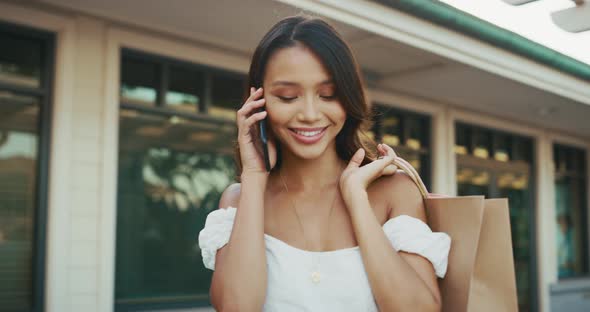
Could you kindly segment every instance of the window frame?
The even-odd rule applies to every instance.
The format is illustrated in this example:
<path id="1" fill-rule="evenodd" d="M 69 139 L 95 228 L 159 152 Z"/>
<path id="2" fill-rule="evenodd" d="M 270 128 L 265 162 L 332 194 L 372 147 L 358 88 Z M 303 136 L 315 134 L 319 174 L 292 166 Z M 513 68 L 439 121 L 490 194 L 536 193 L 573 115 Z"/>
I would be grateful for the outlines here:
<path id="1" fill-rule="evenodd" d="M 236 121 L 209 115 L 208 110 L 212 103 L 210 92 L 211 86 L 211 76 L 214 74 L 231 78 L 245 78 L 245 74 L 224 69 L 217 68 L 210 66 L 177 59 L 165 56 L 158 55 L 129 48 L 122 48 L 120 55 L 120 62 L 119 71 L 122 78 L 122 66 L 124 59 L 128 57 L 154 64 L 158 66 L 161 77 L 158 77 L 158 85 L 156 99 L 154 106 L 140 105 L 122 101 L 120 98 L 120 90 L 117 91 L 119 107 L 121 108 L 137 110 L 148 113 L 163 114 L 170 116 L 176 116 L 197 121 L 209 121 L 235 124 Z M 165 99 L 166 92 L 168 91 L 170 66 L 174 66 L 202 72 L 204 74 L 203 99 L 198 105 L 198 109 L 191 113 L 185 111 L 172 109 L 166 106 Z"/>
<path id="2" fill-rule="evenodd" d="M 124 109 L 135 110 L 142 113 L 153 114 L 168 117 L 178 117 L 198 122 L 211 123 L 221 126 L 229 125 L 237 129 L 236 125 L 234 120 L 208 115 L 208 109 L 211 105 L 211 78 L 214 74 L 224 77 L 240 79 L 246 79 L 245 75 L 241 73 L 183 60 L 129 48 L 121 47 L 119 67 L 120 87 L 122 86 L 122 73 L 124 58 L 131 58 L 156 65 L 160 71 L 157 81 L 156 100 L 152 106 L 130 103 L 121 99 L 120 90 L 117 90 L 117 96 L 118 110 Z M 198 108 L 193 112 L 174 109 L 165 104 L 165 95 L 168 90 L 169 80 L 168 74 L 170 66 L 176 66 L 202 72 L 204 76 L 203 100 L 199 102 Z M 113 296 L 114 310 L 118 312 L 191 308 L 210 307 L 210 298 L 209 293 L 190 296 L 169 296 L 135 299 L 116 299 L 116 282 L 114 282 L 113 291 L 115 295 Z M 117 242 L 117 232 L 115 238 L 115 246 Z M 119 195 L 117 189 L 116 193 L 117 199 Z M 116 266 L 113 273 L 116 274 Z M 120 207 L 116 206 L 117 212 Z M 115 256 L 117 256 L 115 247 Z M 117 161 L 117 169 L 119 164 Z"/>
<path id="3" fill-rule="evenodd" d="M 32 278 L 32 297 L 31 312 L 39 312 L 44 311 L 45 301 L 46 263 L 47 245 L 46 241 L 48 212 L 48 193 L 50 153 L 52 131 L 53 97 L 53 92 L 55 68 L 55 45 L 56 37 L 55 33 L 27 26 L 19 25 L 0 21 L 0 31 L 12 35 L 39 41 L 42 45 L 42 59 L 40 81 L 40 85 L 36 88 L 16 85 L 0 82 L 0 90 L 4 90 L 18 94 L 39 98 L 38 133 L 38 159 L 36 168 L 37 176 L 34 194 L 35 198 L 33 238 L 32 243 L 33 248 L 32 255 L 33 259 L 31 268 Z"/>
<path id="4" fill-rule="evenodd" d="M 588 190 L 589 181 L 587 173 L 590 168 L 588 161 L 588 151 L 586 148 L 566 143 L 558 142 L 552 142 L 551 148 L 553 165 L 553 178 L 552 185 L 554 189 L 558 178 L 566 178 L 573 179 L 580 183 L 582 191 L 580 195 L 581 211 L 584 220 L 588 220 L 590 216 L 590 206 L 588 200 L 588 195 L 584 192 Z M 584 239 L 583 246 L 585 246 L 585 250 L 582 250 L 583 254 L 583 261 L 586 266 L 586 272 L 582 274 L 565 277 L 561 277 L 557 276 L 557 280 L 560 282 L 575 279 L 590 277 L 590 227 L 588 222 L 583 222 L 582 236 Z M 564 153 L 567 151 L 575 151 L 581 153 L 582 168 L 580 168 L 581 173 L 578 173 L 567 168 L 560 172 L 556 162 L 556 153 Z M 555 209 L 556 209 L 555 203 L 553 203 L 554 214 L 556 213 Z"/>

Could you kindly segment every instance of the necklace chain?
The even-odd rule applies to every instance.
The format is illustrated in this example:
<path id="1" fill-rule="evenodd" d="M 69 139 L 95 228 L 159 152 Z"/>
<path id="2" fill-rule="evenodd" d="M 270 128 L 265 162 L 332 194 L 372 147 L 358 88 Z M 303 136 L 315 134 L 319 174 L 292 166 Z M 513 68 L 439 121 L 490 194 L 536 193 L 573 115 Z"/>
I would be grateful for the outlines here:
<path id="1" fill-rule="evenodd" d="M 310 251 L 307 237 L 300 217 L 297 211 L 295 201 L 292 197 L 290 199 L 292 207 L 297 219 L 305 241 L 305 250 Z M 320 280 L 319 266 L 319 259 L 316 260 L 314 259 L 316 270 L 312 272 L 311 277 L 312 281 L 317 284 Z M 331 222 L 330 221 L 335 202 L 339 193 L 337 188 L 334 198 L 331 204 L 328 216 L 328 220 L 327 231 L 329 235 L 329 230 Z M 284 179 L 281 171 L 279 171 L 279 175 L 283 184 L 285 192 L 289 197 L 289 190 Z M 320 243 L 322 236 L 322 230 L 320 227 Z M 316 256 L 314 252 L 311 257 Z"/>

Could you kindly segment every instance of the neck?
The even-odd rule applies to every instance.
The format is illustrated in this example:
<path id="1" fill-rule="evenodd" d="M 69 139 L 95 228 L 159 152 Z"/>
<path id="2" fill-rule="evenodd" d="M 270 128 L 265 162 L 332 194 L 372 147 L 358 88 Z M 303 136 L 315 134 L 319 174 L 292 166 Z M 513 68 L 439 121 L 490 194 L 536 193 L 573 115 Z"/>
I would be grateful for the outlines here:
<path id="1" fill-rule="evenodd" d="M 288 186 L 290 192 L 304 193 L 321 191 L 326 187 L 337 183 L 346 163 L 337 156 L 335 145 L 334 145 L 318 158 L 314 159 L 303 159 L 287 151 L 282 151 L 282 162 L 279 170 L 285 181 Z"/>

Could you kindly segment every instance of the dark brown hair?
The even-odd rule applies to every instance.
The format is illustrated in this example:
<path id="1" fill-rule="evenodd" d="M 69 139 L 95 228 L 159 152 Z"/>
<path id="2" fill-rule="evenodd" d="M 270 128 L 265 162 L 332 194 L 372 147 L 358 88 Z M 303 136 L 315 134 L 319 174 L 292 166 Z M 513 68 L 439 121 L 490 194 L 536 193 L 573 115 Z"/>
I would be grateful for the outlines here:
<path id="1" fill-rule="evenodd" d="M 285 18 L 274 25 L 262 39 L 253 54 L 244 95 L 243 102 L 249 97 L 250 87 L 258 88 L 262 86 L 268 61 L 273 54 L 279 50 L 302 44 L 316 55 L 321 61 L 334 82 L 336 87 L 336 95 L 348 115 L 341 131 L 336 137 L 336 144 L 337 154 L 342 160 L 349 161 L 352 156 L 361 146 L 366 152 L 363 165 L 374 159 L 375 150 L 367 148 L 368 143 L 372 142 L 363 132 L 369 125 L 371 111 L 365 96 L 362 78 L 359 67 L 348 45 L 331 25 L 320 19 L 302 15 Z M 236 150 L 237 175 L 241 174 L 241 160 L 238 147 Z M 276 168 L 280 168 L 280 146 L 277 146 L 278 154 Z"/>

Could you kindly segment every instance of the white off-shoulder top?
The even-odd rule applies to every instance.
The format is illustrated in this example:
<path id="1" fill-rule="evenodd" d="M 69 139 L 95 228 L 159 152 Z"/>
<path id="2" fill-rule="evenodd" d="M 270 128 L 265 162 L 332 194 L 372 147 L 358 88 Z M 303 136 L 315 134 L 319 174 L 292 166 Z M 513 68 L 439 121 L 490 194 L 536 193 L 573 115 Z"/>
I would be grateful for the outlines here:
<path id="1" fill-rule="evenodd" d="M 371 289 L 358 246 L 349 248 L 323 252 L 307 251 L 292 246 L 268 234 L 264 234 L 265 239 L 268 277 L 266 298 L 263 311 L 267 312 L 274 311 L 288 312 L 293 311 L 378 311 Z M 447 234 L 439 232 L 432 232 L 428 225 L 418 219 L 403 214 L 387 221 L 382 228 L 395 250 L 418 254 L 429 260 L 432 264 L 438 277 L 443 278 L 446 273 L 451 240 Z M 215 253 L 229 241 L 237 209 L 230 207 L 213 211 L 207 216 L 206 223 L 198 238 L 204 264 L 207 269 L 215 270 Z M 310 277 L 314 271 L 320 272 L 320 278 L 316 279 Z"/>

